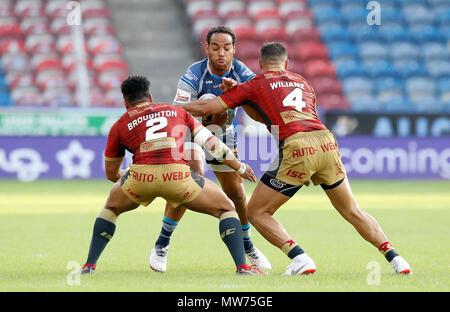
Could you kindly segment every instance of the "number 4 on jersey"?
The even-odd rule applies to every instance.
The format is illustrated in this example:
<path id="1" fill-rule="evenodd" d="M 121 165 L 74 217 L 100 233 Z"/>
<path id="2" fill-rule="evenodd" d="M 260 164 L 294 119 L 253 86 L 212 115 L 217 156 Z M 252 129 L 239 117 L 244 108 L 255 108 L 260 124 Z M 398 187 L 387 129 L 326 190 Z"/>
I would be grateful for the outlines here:
<path id="1" fill-rule="evenodd" d="M 301 112 L 304 107 L 306 107 L 306 103 L 303 101 L 302 96 L 302 89 L 298 88 L 296 88 L 286 96 L 282 102 L 284 107 L 289 106 L 294 107 L 297 111 Z"/>

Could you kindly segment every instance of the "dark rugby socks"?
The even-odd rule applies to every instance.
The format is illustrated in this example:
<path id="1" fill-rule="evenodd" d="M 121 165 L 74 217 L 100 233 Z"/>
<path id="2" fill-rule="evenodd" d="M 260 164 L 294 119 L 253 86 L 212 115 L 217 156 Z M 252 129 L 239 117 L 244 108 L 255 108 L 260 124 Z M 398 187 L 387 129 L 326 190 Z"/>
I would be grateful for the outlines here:
<path id="1" fill-rule="evenodd" d="M 294 259 L 297 256 L 304 253 L 304 250 L 293 240 L 288 240 L 290 241 L 286 241 L 281 247 L 281 249 L 290 259 Z"/>
<path id="2" fill-rule="evenodd" d="M 246 264 L 246 261 L 244 251 L 244 247 L 242 241 L 242 235 L 241 226 L 238 215 L 235 211 L 230 211 L 223 214 L 219 217 L 219 230 L 221 237 L 223 241 L 226 245 L 235 263 L 236 267 Z"/>
<path id="3" fill-rule="evenodd" d="M 165 247 L 169 245 L 172 234 L 175 230 L 178 224 L 178 222 L 172 220 L 166 217 L 164 217 L 162 221 L 162 228 L 159 236 L 155 244 L 156 245 L 160 245 L 161 247 Z"/>
<path id="4" fill-rule="evenodd" d="M 245 252 L 248 252 L 246 253 L 253 251 L 253 244 L 251 240 L 251 234 L 250 223 L 246 224 L 248 225 L 244 225 L 241 227 L 242 229 L 243 240 Z"/>
<path id="5" fill-rule="evenodd" d="M 386 242 L 382 244 L 381 244 L 378 249 L 385 257 L 388 262 L 391 262 L 393 258 L 399 255 L 394 248 L 390 242 Z"/>
<path id="6" fill-rule="evenodd" d="M 98 216 L 95 221 L 87 260 L 86 264 L 96 265 L 99 258 L 104 249 L 113 236 L 116 228 L 115 222 L 117 217 L 111 210 L 103 209 Z"/>

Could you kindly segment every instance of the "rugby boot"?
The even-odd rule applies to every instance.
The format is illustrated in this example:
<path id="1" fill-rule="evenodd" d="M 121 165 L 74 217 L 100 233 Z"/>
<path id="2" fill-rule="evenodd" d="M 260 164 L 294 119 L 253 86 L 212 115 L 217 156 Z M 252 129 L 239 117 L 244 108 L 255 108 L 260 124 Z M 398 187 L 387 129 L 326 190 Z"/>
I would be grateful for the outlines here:
<path id="1" fill-rule="evenodd" d="M 311 274 L 315 272 L 316 271 L 316 267 L 315 263 L 312 258 L 311 258 L 305 253 L 301 253 L 303 254 L 298 255 L 292 260 L 291 264 L 288 265 L 284 274 L 282 275 L 290 275 Z"/>
<path id="2" fill-rule="evenodd" d="M 247 257 L 248 258 L 252 265 L 261 270 L 271 270 L 272 268 L 271 264 L 269 261 L 262 252 L 258 250 L 254 245 L 251 250 L 245 252 Z"/>
<path id="3" fill-rule="evenodd" d="M 266 275 L 269 274 L 265 272 L 260 270 L 253 265 L 251 266 L 247 264 L 243 264 L 245 265 L 238 266 L 236 271 L 237 275 Z"/>
<path id="4" fill-rule="evenodd" d="M 395 256 L 390 262 L 391 265 L 395 272 L 399 274 L 412 274 L 412 270 L 411 270 L 410 266 L 403 257 L 399 256 Z"/>
<path id="5" fill-rule="evenodd" d="M 155 245 L 155 246 L 151 251 L 151 252 L 149 260 L 149 265 L 151 269 L 157 272 L 162 272 L 160 273 L 166 272 L 167 268 L 167 261 L 168 251 L 169 245 L 164 247 L 160 245 Z"/>

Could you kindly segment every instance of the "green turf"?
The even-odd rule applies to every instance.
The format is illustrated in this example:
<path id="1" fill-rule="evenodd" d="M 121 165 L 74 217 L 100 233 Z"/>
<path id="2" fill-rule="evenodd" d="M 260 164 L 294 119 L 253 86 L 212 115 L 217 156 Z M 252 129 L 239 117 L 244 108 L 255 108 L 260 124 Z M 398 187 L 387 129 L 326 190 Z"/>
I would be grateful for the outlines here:
<path id="1" fill-rule="evenodd" d="M 253 242 L 271 261 L 273 269 L 269 276 L 239 277 L 235 275 L 233 262 L 219 236 L 217 219 L 188 211 L 174 234 L 169 254 L 168 272 L 161 274 L 150 271 L 147 264 L 149 252 L 160 231 L 164 202 L 158 199 L 148 208 L 141 207 L 120 217 L 115 235 L 100 259 L 94 276 L 82 276 L 79 284 L 72 272 L 86 259 L 94 219 L 104 203 L 111 184 L 103 181 L 50 181 L 30 183 L 0 181 L 0 291 L 212 291 L 217 292 L 238 291 L 275 292 L 320 291 L 432 291 L 445 292 L 449 291 L 450 182 L 352 181 L 352 188 L 361 208 L 372 214 L 379 222 L 390 240 L 413 268 L 414 276 L 400 276 L 395 274 L 379 252 L 360 237 L 350 224 L 344 221 L 331 206 L 320 188 L 304 188 L 275 214 L 291 235 L 316 262 L 318 270 L 313 276 L 281 277 L 290 261 L 281 251 L 268 243 L 253 229 Z M 373 270 L 367 267 L 369 263 L 380 266 L 379 285 L 367 282 Z M 246 184 L 249 196 L 254 185 Z"/>

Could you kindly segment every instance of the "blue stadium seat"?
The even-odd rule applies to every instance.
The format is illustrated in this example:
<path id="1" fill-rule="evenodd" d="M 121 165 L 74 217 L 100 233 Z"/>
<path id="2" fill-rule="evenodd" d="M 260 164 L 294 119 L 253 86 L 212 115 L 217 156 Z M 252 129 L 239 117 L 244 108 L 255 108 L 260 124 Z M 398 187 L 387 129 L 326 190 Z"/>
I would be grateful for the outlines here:
<path id="1" fill-rule="evenodd" d="M 437 80 L 437 86 L 440 93 L 449 92 L 450 92 L 450 77 L 444 77 Z"/>
<path id="2" fill-rule="evenodd" d="M 323 42 L 328 44 L 329 43 L 337 41 L 348 41 L 350 40 L 350 36 L 346 28 L 346 27 L 339 23 L 340 24 L 326 24 L 322 26 L 319 27 L 319 28 Z"/>
<path id="3" fill-rule="evenodd" d="M 416 98 L 411 101 L 416 111 L 420 113 L 439 112 L 443 111 L 443 106 L 439 100 L 438 98 L 431 96 L 423 96 L 425 97 L 420 97 Z"/>
<path id="4" fill-rule="evenodd" d="M 381 7 L 382 11 L 381 16 L 381 21 L 383 25 L 383 23 L 396 22 L 401 22 L 403 18 L 403 15 L 401 11 L 395 7 L 391 6 L 385 6 L 382 2 Z"/>
<path id="5" fill-rule="evenodd" d="M 346 94 L 355 93 L 364 93 L 371 94 L 374 88 L 374 85 L 371 79 L 363 77 L 355 76 L 353 77 L 349 77 L 344 79 L 343 82 L 343 89 Z"/>
<path id="6" fill-rule="evenodd" d="M 422 62 L 419 62 L 415 60 L 408 59 L 404 59 L 398 61 L 394 63 L 394 68 L 398 76 L 403 77 L 401 78 L 406 78 L 414 76 L 423 76 L 427 75 L 427 70 L 423 64 Z"/>
<path id="7" fill-rule="evenodd" d="M 355 22 L 366 21 L 369 11 L 367 10 L 365 6 L 347 6 L 346 9 L 342 9 L 341 12 L 344 21 L 351 24 L 351 23 Z"/>
<path id="8" fill-rule="evenodd" d="M 446 26 L 441 26 L 439 30 L 440 30 L 441 36 L 442 36 L 444 40 L 450 40 L 450 25 Z"/>
<path id="9" fill-rule="evenodd" d="M 358 56 L 358 51 L 355 45 L 349 42 L 343 41 L 339 42 L 334 42 L 329 44 L 328 46 L 329 54 L 331 58 L 331 59 L 350 58 L 357 58 Z"/>
<path id="10" fill-rule="evenodd" d="M 411 25 L 426 25 L 433 24 L 435 20 L 435 16 L 431 10 L 425 5 L 410 4 L 403 6 L 402 10 L 405 21 Z"/>
<path id="11" fill-rule="evenodd" d="M 411 38 L 417 42 L 434 41 L 441 41 L 442 39 L 441 33 L 437 27 L 430 25 L 415 25 L 410 27 Z"/>
<path id="12" fill-rule="evenodd" d="M 409 31 L 406 27 L 401 24 L 397 23 L 385 23 L 387 24 L 382 24 L 379 28 L 379 35 L 381 39 L 387 42 L 407 41 L 411 39 L 411 35 Z"/>
<path id="13" fill-rule="evenodd" d="M 335 2 L 335 0 L 308 0 L 308 4 L 311 6 L 322 4 L 334 4 Z"/>
<path id="14" fill-rule="evenodd" d="M 395 0 L 398 4 L 403 5 L 418 4 L 427 5 L 428 0 Z"/>
<path id="15" fill-rule="evenodd" d="M 401 96 L 392 98 L 386 100 L 381 103 L 383 110 L 389 113 L 402 112 L 409 112 L 413 111 L 414 108 L 412 104 L 405 98 Z"/>
<path id="16" fill-rule="evenodd" d="M 442 60 L 436 60 L 434 61 L 430 61 L 426 62 L 426 67 L 430 76 L 437 78 L 442 77 L 449 77 L 450 75 L 450 61 Z"/>
<path id="17" fill-rule="evenodd" d="M 429 95 L 431 96 L 435 94 L 436 89 L 436 85 L 434 81 L 434 80 L 429 79 L 430 78 L 426 76 L 416 77 L 409 78 L 405 80 L 405 88 L 406 94 L 410 97 L 421 95 Z"/>
<path id="18" fill-rule="evenodd" d="M 395 76 L 396 74 L 393 66 L 390 62 L 386 60 L 381 59 L 379 60 L 374 60 L 363 63 L 363 65 L 370 77 L 375 78 L 383 76 Z"/>
<path id="19" fill-rule="evenodd" d="M 369 26 L 364 20 L 364 23 L 353 23 L 348 26 L 348 30 L 350 35 L 352 39 L 358 42 L 365 41 L 375 41 L 380 39 L 381 38 L 381 34 L 378 30 L 378 28 L 382 28 L 383 27 L 375 26 Z"/>
<path id="20" fill-rule="evenodd" d="M 396 60 L 405 60 L 405 59 L 409 60 L 413 59 L 414 60 L 418 58 L 419 54 L 419 50 L 417 49 L 417 45 L 416 45 L 411 42 L 395 42 L 390 45 L 391 58 L 395 61 Z"/>
<path id="21" fill-rule="evenodd" d="M 352 111 L 357 112 L 376 112 L 380 111 L 381 105 L 374 97 L 370 96 L 357 96 L 359 97 L 351 98 L 349 99 L 351 106 Z"/>
<path id="22" fill-rule="evenodd" d="M 377 92 L 378 93 L 379 93 L 387 91 L 393 91 L 399 93 L 403 92 L 404 88 L 404 80 L 391 77 L 383 77 L 375 80 L 375 85 Z"/>
<path id="23" fill-rule="evenodd" d="M 0 92 L 0 106 L 12 106 L 13 104 L 12 100 L 9 93 L 5 92 Z"/>
<path id="24" fill-rule="evenodd" d="M 335 69 L 336 67 L 337 74 L 341 79 L 353 76 L 365 76 L 366 74 L 363 67 L 361 63 L 353 59 L 343 59 L 335 61 L 334 60 Z"/>
<path id="25" fill-rule="evenodd" d="M 338 9 L 331 7 L 321 7 L 316 9 L 316 10 L 312 9 L 314 17 L 315 17 L 316 23 L 320 25 L 321 24 L 333 22 L 337 22 L 341 21 L 342 17 L 340 12 Z"/>
<path id="26" fill-rule="evenodd" d="M 446 25 L 450 24 L 450 8 L 448 9 L 446 9 L 438 13 L 437 14 L 437 18 L 438 22 L 442 25 Z"/>
<path id="27" fill-rule="evenodd" d="M 364 42 L 359 44 L 358 47 L 360 57 L 365 61 L 372 59 L 384 59 L 388 57 L 388 48 L 380 42 L 378 41 L 375 41 L 371 42 Z"/>
<path id="28" fill-rule="evenodd" d="M 424 43 L 420 48 L 421 53 L 423 58 L 427 61 L 434 60 L 449 60 L 450 58 L 450 52 L 449 50 L 444 44 L 435 42 L 431 42 L 429 43 Z"/>

